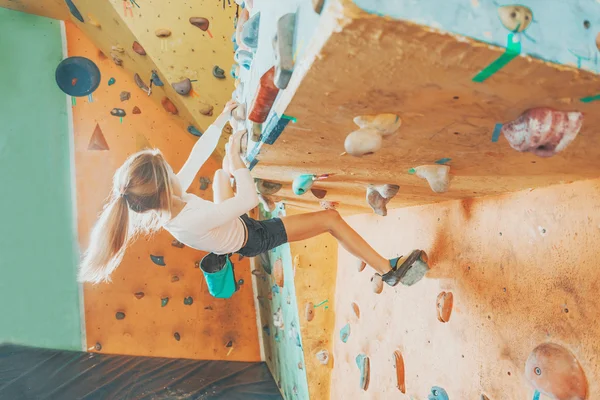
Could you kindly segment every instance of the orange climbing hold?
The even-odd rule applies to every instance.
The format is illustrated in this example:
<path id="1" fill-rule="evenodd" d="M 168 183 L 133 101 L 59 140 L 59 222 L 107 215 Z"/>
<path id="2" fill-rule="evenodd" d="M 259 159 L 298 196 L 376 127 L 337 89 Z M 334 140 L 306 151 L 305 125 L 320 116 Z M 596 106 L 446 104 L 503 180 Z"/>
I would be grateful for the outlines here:
<path id="1" fill-rule="evenodd" d="M 171 114 L 176 115 L 178 114 L 178 110 L 171 100 L 167 97 L 163 97 L 163 100 L 162 98 L 161 103 L 164 109 Z"/>
<path id="2" fill-rule="evenodd" d="M 273 268 L 273 277 L 277 286 L 278 286 L 282 288 L 284 287 L 284 278 L 283 263 L 280 257 L 275 262 Z"/>
<path id="3" fill-rule="evenodd" d="M 436 304 L 437 312 L 437 316 L 439 321 L 445 323 L 449 322 L 453 307 L 453 294 L 450 292 L 443 292 L 438 295 Z"/>
<path id="4" fill-rule="evenodd" d="M 360 309 L 357 303 L 353 302 L 352 304 L 352 308 L 354 313 L 356 317 L 360 319 Z"/>
<path id="5" fill-rule="evenodd" d="M 315 315 L 314 309 L 314 305 L 312 302 L 308 302 L 305 307 L 305 314 L 306 320 L 310 322 L 311 321 L 314 319 L 314 313 Z"/>
<path id="6" fill-rule="evenodd" d="M 97 124 L 91 138 L 88 146 L 88 150 L 92 150 L 103 151 L 109 150 L 109 147 L 101 129 L 98 123 Z"/>
<path id="7" fill-rule="evenodd" d="M 405 378 L 405 370 L 403 357 L 400 351 L 396 350 L 394 354 L 396 373 L 397 383 L 397 388 L 404 394 L 406 393 Z"/>

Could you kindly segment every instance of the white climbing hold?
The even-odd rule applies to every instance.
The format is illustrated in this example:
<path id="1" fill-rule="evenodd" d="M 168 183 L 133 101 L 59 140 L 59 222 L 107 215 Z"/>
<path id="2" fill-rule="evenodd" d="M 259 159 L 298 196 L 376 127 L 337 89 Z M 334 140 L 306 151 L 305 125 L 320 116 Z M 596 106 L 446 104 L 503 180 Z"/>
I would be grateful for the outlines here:
<path id="1" fill-rule="evenodd" d="M 437 193 L 443 193 L 447 191 L 449 187 L 449 182 L 450 180 L 449 175 L 450 167 L 446 165 L 425 165 L 414 168 L 415 174 L 419 177 L 427 180 L 431 189 Z"/>
<path id="2" fill-rule="evenodd" d="M 377 130 L 369 128 L 360 129 L 350 133 L 346 138 L 344 146 L 347 153 L 353 156 L 358 157 L 374 153 L 382 147 L 382 135 Z"/>
<path id="3" fill-rule="evenodd" d="M 329 358 L 329 353 L 326 349 L 319 351 L 316 355 L 316 357 L 319 361 L 321 364 L 326 365 L 328 364 Z"/>

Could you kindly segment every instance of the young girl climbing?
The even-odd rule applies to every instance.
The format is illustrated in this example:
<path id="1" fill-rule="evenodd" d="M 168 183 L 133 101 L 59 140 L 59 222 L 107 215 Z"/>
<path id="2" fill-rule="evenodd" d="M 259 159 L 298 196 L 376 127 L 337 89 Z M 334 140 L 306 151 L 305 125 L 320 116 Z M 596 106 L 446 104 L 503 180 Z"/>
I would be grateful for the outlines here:
<path id="1" fill-rule="evenodd" d="M 346 250 L 368 265 L 377 271 L 376 279 L 393 286 L 400 282 L 410 281 L 411 267 L 416 264 L 418 271 L 425 264 L 423 251 L 416 250 L 400 262 L 401 257 L 388 260 L 380 255 L 333 210 L 329 210 L 261 221 L 249 218 L 246 214 L 258 205 L 259 201 L 253 179 L 240 154 L 240 144 L 243 132 L 236 132 L 230 138 L 223 169 L 215 171 L 213 183 L 214 202 L 207 201 L 187 192 L 198 171 L 211 155 L 217 146 L 224 126 L 237 104 L 231 100 L 220 115 L 195 144 L 188 159 L 176 175 L 159 150 L 145 150 L 130 156 L 114 175 L 112 194 L 92 232 L 89 246 L 80 266 L 80 281 L 97 283 L 110 280 L 110 275 L 118 266 L 130 241 L 137 233 L 144 232 L 148 233 L 163 228 L 170 232 L 177 240 L 192 248 L 220 255 L 236 253 L 249 257 L 253 257 L 288 242 L 301 241 L 327 232 L 333 235 Z M 236 180 L 236 191 L 235 195 L 231 185 L 231 176 Z"/>

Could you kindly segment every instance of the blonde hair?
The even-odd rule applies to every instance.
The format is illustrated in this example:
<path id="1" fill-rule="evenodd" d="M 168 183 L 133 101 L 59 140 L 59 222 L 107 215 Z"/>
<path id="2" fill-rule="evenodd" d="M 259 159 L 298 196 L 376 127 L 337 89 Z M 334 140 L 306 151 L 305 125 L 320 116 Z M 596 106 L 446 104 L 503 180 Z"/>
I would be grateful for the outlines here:
<path id="1" fill-rule="evenodd" d="M 158 150 L 145 150 L 130 156 L 114 175 L 112 193 L 91 233 L 90 243 L 80 265 L 79 278 L 81 282 L 99 283 L 105 281 L 110 281 L 110 275 L 120 264 L 128 244 L 139 232 L 151 233 L 159 229 L 171 216 L 171 200 L 173 193 L 172 183 L 169 176 L 170 168 Z"/>

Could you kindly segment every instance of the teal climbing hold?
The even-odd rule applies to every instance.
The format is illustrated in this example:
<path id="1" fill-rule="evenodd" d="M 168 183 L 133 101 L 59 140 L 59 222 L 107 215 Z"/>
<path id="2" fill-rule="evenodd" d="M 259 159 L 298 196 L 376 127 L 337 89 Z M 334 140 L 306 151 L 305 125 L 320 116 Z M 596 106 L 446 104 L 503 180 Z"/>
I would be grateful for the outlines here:
<path id="1" fill-rule="evenodd" d="M 348 340 L 350 335 L 351 330 L 349 324 L 346 324 L 340 331 L 340 339 L 341 339 L 343 343 L 347 343 Z"/>
<path id="2" fill-rule="evenodd" d="M 193 303 L 193 298 L 191 296 L 184 298 L 184 304 L 187 305 L 192 305 Z"/>
<path id="3" fill-rule="evenodd" d="M 150 257 L 153 263 L 160 266 L 166 266 L 166 264 L 163 256 L 158 256 L 150 255 Z"/>
<path id="4" fill-rule="evenodd" d="M 84 21 L 83 17 L 80 12 L 72 1 L 73 0 L 65 0 L 65 2 L 67 5 L 71 14 L 77 19 L 81 22 L 85 22 Z"/>
<path id="5" fill-rule="evenodd" d="M 296 195 L 302 195 L 306 193 L 313 185 L 314 181 L 321 180 L 325 179 L 333 175 L 331 174 L 316 175 L 312 174 L 304 174 L 295 178 L 292 185 L 293 191 Z"/>
<path id="6" fill-rule="evenodd" d="M 165 297 L 161 299 L 161 307 L 165 307 L 168 303 L 169 302 L 169 298 L 167 297 Z"/>
<path id="7" fill-rule="evenodd" d="M 108 82 L 108 86 L 113 86 L 111 85 L 115 84 L 116 81 L 114 77 L 111 77 Z"/>
<path id="8" fill-rule="evenodd" d="M 435 386 L 431 388 L 431 393 L 432 394 L 428 395 L 428 400 L 449 400 L 449 397 L 447 393 L 444 389 L 440 387 Z"/>
<path id="9" fill-rule="evenodd" d="M 193 135 L 199 137 L 201 137 L 203 133 L 192 125 L 189 125 L 187 129 L 188 132 Z"/>
<path id="10" fill-rule="evenodd" d="M 152 72 L 151 81 L 155 86 L 159 86 L 160 87 L 164 86 L 164 84 L 158 75 L 156 71 L 153 70 Z"/>

